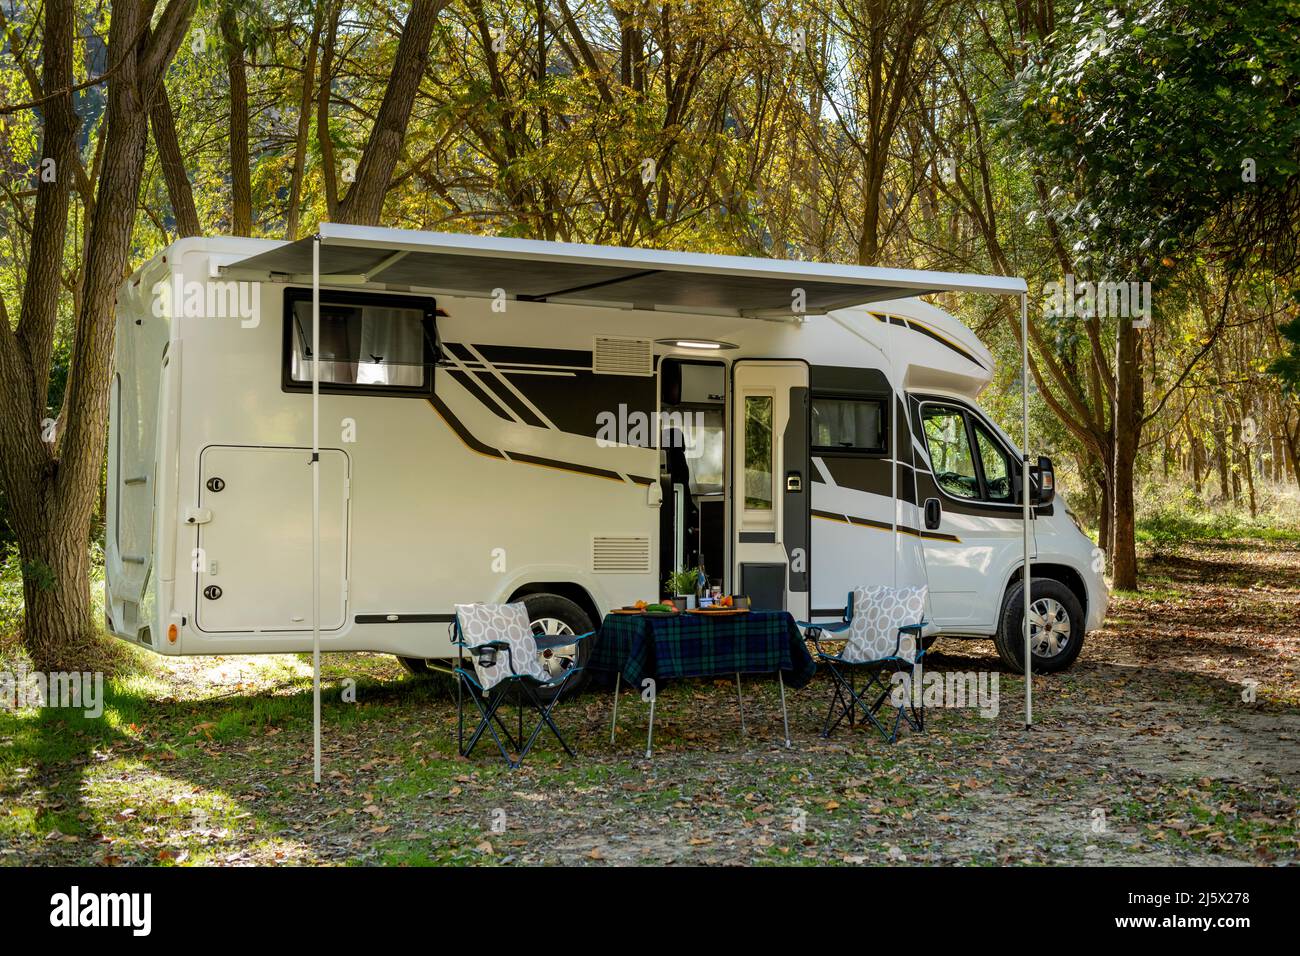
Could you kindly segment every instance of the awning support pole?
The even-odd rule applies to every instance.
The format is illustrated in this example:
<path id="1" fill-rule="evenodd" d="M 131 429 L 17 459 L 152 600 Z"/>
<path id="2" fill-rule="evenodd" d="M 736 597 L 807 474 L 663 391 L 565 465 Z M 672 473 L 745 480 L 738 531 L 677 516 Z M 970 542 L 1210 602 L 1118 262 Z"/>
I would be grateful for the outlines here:
<path id="1" fill-rule="evenodd" d="M 899 468 L 898 447 L 899 437 L 897 431 L 897 409 L 899 402 L 904 400 L 903 383 L 897 376 L 896 354 L 894 330 L 894 326 L 891 321 L 886 327 L 888 340 L 891 377 L 894 381 L 890 389 L 890 421 L 888 439 L 892 446 L 890 454 L 891 480 L 892 570 L 892 587 L 898 588 L 898 562 L 899 538 L 897 481 Z"/>
<path id="2" fill-rule="evenodd" d="M 320 666 L 320 485 L 319 403 L 320 287 L 320 235 L 313 236 L 312 283 L 312 444 L 312 598 L 313 662 L 313 709 L 314 783 L 319 784 L 321 780 L 321 689 Z"/>
<path id="3" fill-rule="evenodd" d="M 1022 459 L 1023 573 L 1022 577 L 1024 614 L 1023 627 L 1025 694 L 1025 725 L 1028 730 L 1032 725 L 1032 676 L 1031 625 L 1030 619 L 1032 578 L 1031 573 L 1031 499 L 1029 437 L 1029 407 L 1028 396 L 1029 366 L 1027 294 L 1021 293 L 1022 391 Z"/>

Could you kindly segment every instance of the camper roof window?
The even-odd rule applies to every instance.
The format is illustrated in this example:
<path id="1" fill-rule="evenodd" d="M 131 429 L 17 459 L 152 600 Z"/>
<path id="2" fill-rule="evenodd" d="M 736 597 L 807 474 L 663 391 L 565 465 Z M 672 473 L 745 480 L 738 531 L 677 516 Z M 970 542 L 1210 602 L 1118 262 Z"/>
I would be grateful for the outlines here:
<path id="1" fill-rule="evenodd" d="M 814 449 L 821 452 L 854 452 L 883 453 L 885 448 L 883 400 L 815 396 L 811 401 L 812 443 Z"/>
<path id="2" fill-rule="evenodd" d="M 434 355 L 432 344 L 432 323 L 425 308 L 396 303 L 380 298 L 370 302 L 332 296 L 322 299 L 320 309 L 320 381 L 323 387 L 360 391 L 387 390 L 428 392 Z M 309 297 L 295 295 L 287 301 L 287 386 L 309 385 L 312 379 L 312 305 Z"/>

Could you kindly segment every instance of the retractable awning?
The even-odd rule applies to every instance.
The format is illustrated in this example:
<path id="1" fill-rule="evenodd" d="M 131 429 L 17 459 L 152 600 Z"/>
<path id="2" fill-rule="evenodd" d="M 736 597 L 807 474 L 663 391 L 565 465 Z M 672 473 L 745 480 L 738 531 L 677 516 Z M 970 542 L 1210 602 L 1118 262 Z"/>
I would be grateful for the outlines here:
<path id="1" fill-rule="evenodd" d="M 802 314 L 816 314 L 841 307 L 938 292 L 1020 294 L 1026 291 L 1024 279 L 1016 278 L 706 254 L 322 223 L 319 228 L 320 282 L 327 284 L 374 284 L 389 288 L 421 289 L 488 297 L 502 290 L 509 299 L 623 305 L 641 309 L 756 317 L 790 316 L 797 289 L 803 289 Z M 277 276 L 310 283 L 314 237 L 308 237 L 230 264 L 223 273 L 232 278 L 256 279 Z"/>

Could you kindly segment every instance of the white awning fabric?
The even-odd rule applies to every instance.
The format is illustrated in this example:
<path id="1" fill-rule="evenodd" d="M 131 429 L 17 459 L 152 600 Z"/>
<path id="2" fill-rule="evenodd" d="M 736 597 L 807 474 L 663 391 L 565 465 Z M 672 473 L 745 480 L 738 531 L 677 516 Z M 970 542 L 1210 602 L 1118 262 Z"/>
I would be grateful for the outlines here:
<path id="1" fill-rule="evenodd" d="M 320 280 L 323 284 L 362 284 L 488 297 L 502 294 L 511 299 L 617 305 L 650 310 L 703 313 L 762 318 L 821 313 L 832 309 L 936 292 L 1022 294 L 1027 290 L 1023 279 L 1015 278 L 706 254 L 322 223 L 319 228 Z M 249 279 L 283 276 L 293 281 L 312 281 L 312 236 L 225 266 L 226 276 Z M 797 290 L 802 290 L 802 309 L 796 309 Z"/>

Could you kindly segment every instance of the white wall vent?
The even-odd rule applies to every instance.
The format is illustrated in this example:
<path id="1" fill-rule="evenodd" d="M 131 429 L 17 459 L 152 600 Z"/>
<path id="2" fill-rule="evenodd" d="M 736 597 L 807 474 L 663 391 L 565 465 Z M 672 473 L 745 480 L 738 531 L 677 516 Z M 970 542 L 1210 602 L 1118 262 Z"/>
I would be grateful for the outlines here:
<path id="1" fill-rule="evenodd" d="M 593 372 L 597 374 L 632 375 L 653 376 L 653 342 L 648 339 L 602 336 L 596 336 L 593 351 Z"/>
<path id="2" fill-rule="evenodd" d="M 650 571 L 650 538 L 641 536 L 597 536 L 593 538 L 592 565 L 594 573 L 645 573 Z"/>

